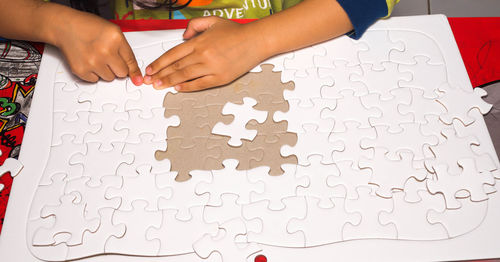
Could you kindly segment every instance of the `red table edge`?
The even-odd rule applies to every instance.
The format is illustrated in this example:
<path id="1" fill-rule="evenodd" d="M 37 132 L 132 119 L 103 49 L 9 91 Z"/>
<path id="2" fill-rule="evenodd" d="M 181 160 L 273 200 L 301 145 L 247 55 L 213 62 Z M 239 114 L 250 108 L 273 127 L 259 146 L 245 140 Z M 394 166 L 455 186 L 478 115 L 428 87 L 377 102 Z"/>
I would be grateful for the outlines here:
<path id="1" fill-rule="evenodd" d="M 140 20 L 109 20 L 113 23 L 119 26 L 123 32 L 142 31 L 164 30 L 183 29 L 187 28 L 187 26 L 190 20 L 184 19 L 144 19 Z M 253 21 L 257 19 L 230 19 L 233 21 L 244 24 Z"/>

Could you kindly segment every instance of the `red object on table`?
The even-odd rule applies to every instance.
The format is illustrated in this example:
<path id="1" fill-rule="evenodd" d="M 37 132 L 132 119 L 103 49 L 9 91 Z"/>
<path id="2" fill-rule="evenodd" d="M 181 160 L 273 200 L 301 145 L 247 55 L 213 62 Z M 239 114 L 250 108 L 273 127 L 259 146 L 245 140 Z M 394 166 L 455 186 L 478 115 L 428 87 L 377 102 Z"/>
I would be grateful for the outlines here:
<path id="1" fill-rule="evenodd" d="M 470 78 L 471 82 L 474 87 L 483 86 L 495 82 L 500 81 L 500 17 L 494 17 L 490 18 L 448 18 L 450 24 Z"/>

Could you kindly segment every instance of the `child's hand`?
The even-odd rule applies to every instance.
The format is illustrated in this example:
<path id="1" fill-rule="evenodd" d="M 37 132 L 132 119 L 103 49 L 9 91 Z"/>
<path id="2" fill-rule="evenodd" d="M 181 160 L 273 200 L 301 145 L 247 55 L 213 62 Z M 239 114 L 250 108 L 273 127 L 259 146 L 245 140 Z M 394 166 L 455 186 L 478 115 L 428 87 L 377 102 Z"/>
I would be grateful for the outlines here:
<path id="1" fill-rule="evenodd" d="M 70 10 L 67 15 L 67 20 L 64 24 L 57 26 L 54 44 L 61 49 L 67 60 L 73 73 L 82 79 L 91 82 L 96 82 L 100 78 L 107 81 L 111 81 L 117 77 L 124 77 L 129 76 L 134 84 L 141 85 L 143 80 L 134 55 L 129 45 L 119 27 L 101 18 L 91 14 Z"/>
<path id="2" fill-rule="evenodd" d="M 222 85 L 229 83 L 250 70 L 267 57 L 262 39 L 258 34 L 252 33 L 243 25 L 217 17 L 204 17 L 191 20 L 184 34 L 184 38 L 189 40 L 175 47 L 168 51 L 146 68 L 146 75 L 143 80 L 147 84 L 153 84 L 154 88 L 161 89 L 173 86 L 179 91 L 196 91 Z"/>

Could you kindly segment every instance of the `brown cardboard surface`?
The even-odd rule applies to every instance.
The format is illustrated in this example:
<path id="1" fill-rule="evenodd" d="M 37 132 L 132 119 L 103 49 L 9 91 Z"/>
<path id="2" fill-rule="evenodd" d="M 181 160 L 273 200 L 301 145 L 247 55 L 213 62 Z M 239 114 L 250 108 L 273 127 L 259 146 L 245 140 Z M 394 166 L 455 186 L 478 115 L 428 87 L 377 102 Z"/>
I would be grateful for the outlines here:
<path id="1" fill-rule="evenodd" d="M 170 159 L 173 171 L 179 172 L 175 180 L 182 181 L 188 180 L 191 176 L 189 172 L 193 170 L 215 170 L 223 168 L 222 163 L 223 159 L 235 159 L 239 161 L 238 170 L 246 170 L 261 166 L 269 166 L 271 175 L 283 175 L 282 164 L 297 164 L 297 158 L 293 155 L 285 158 L 281 156 L 280 150 L 283 145 L 295 145 L 297 138 L 297 134 L 287 132 L 288 123 L 284 121 L 277 123 L 272 118 L 275 112 L 279 111 L 286 112 L 289 108 L 288 102 L 283 98 L 283 91 L 295 88 L 293 82 L 281 83 L 281 72 L 272 72 L 273 65 L 262 65 L 263 72 L 257 73 L 248 73 L 226 86 L 190 93 L 168 93 L 164 99 L 165 117 L 176 115 L 180 118 L 181 124 L 177 127 L 170 127 L 167 131 L 167 150 L 156 152 L 156 159 Z M 216 123 L 221 122 L 229 125 L 235 117 L 231 115 L 222 115 L 222 109 L 226 103 L 243 104 L 243 97 L 250 97 L 256 100 L 255 110 L 268 111 L 268 118 L 262 125 L 252 120 L 245 128 L 257 130 L 257 137 L 252 141 L 243 140 L 243 145 L 239 147 L 228 146 L 229 137 L 214 134 L 210 132 Z"/>

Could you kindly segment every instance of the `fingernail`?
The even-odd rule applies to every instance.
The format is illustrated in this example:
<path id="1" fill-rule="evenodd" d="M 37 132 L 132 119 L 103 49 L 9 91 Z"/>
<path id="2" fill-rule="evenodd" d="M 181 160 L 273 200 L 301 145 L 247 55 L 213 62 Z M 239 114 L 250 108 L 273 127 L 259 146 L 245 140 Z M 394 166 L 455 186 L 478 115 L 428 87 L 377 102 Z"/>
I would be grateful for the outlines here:
<path id="1" fill-rule="evenodd" d="M 144 78 L 144 82 L 148 84 L 152 83 L 151 82 L 151 76 L 146 75 Z"/>
<path id="2" fill-rule="evenodd" d="M 137 86 L 142 85 L 143 83 L 143 78 L 140 76 L 136 76 L 132 78 L 132 82 Z"/>
<path id="3" fill-rule="evenodd" d="M 156 80 L 154 83 L 154 87 L 157 88 L 161 87 L 162 85 L 162 81 L 160 80 Z"/>
<path id="4" fill-rule="evenodd" d="M 174 88 L 177 92 L 178 91 L 182 88 L 178 85 L 175 85 Z"/>
<path id="5" fill-rule="evenodd" d="M 147 73 L 145 74 L 151 75 L 152 73 L 152 68 L 149 66 L 148 66 L 145 71 Z"/>

